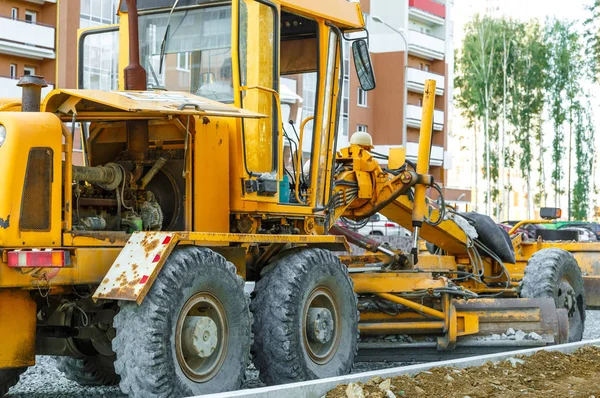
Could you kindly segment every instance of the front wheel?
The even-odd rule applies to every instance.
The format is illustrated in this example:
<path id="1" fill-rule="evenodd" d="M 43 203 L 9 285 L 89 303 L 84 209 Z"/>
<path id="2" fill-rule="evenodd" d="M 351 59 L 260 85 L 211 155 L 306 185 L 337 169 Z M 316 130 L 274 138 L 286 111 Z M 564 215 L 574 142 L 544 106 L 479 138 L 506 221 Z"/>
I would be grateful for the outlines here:
<path id="1" fill-rule="evenodd" d="M 358 321 L 357 298 L 346 268 L 335 255 L 325 250 L 302 248 L 283 253 L 264 270 L 262 279 L 257 281 L 251 306 L 255 321 L 253 328 L 255 338 L 252 350 L 254 364 L 258 367 L 260 379 L 267 384 L 280 384 L 341 375 L 350 373 L 357 349 L 358 331 Z"/>
<path id="2" fill-rule="evenodd" d="M 12 386 L 16 385 L 19 381 L 20 375 L 28 368 L 13 368 L 9 369 L 4 369 L 0 370 L 0 397 L 4 396 Z"/>
<path id="3" fill-rule="evenodd" d="M 582 274 L 577 262 L 571 253 L 561 249 L 544 249 L 534 254 L 529 260 L 524 272 L 524 276 L 521 285 L 521 297 L 528 298 L 553 298 L 557 309 L 567 309 L 569 324 L 569 342 L 577 342 L 583 338 L 586 305 Z"/>
<path id="4" fill-rule="evenodd" d="M 123 303 L 114 321 L 117 334 L 113 342 L 113 349 L 117 356 L 114 368 L 121 377 L 120 389 L 131 397 L 141 398 L 190 396 L 234 390 L 241 385 L 249 359 L 251 332 L 251 316 L 242 278 L 236 275 L 236 268 L 220 255 L 206 248 L 192 247 L 176 248 L 167 261 L 141 305 L 134 303 Z"/>

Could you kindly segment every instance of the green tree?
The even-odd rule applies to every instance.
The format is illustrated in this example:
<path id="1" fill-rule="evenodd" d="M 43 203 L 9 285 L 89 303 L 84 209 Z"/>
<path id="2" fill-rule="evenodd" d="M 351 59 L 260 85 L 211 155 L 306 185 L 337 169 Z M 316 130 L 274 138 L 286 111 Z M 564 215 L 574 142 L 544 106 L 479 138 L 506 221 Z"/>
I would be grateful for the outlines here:
<path id="1" fill-rule="evenodd" d="M 550 116 L 553 125 L 554 135 L 552 143 L 552 185 L 554 193 L 554 205 L 560 208 L 560 196 L 565 193 L 562 182 L 564 175 L 564 167 L 563 163 L 565 150 L 563 143 L 565 139 L 565 125 L 567 124 L 571 133 L 573 124 L 573 112 L 574 100 L 578 96 L 580 89 L 576 76 L 581 73 L 582 65 L 580 56 L 581 52 L 581 44 L 579 40 L 579 36 L 573 27 L 572 23 L 555 20 L 547 23 L 546 34 L 546 40 L 549 50 L 546 86 Z M 572 193 L 569 186 L 569 195 Z M 570 164 L 570 152 L 569 159 Z"/>
<path id="2" fill-rule="evenodd" d="M 511 94 L 512 102 L 511 111 L 509 120 L 515 129 L 515 143 L 520 149 L 517 153 L 519 168 L 525 180 L 527 203 L 527 217 L 531 218 L 533 209 L 532 174 L 534 163 L 534 147 L 539 146 L 538 160 L 539 164 L 543 168 L 543 155 L 541 141 L 542 115 L 545 102 L 545 89 L 546 73 L 548 66 L 548 49 L 544 40 L 543 29 L 538 22 L 532 22 L 527 25 L 523 24 L 517 27 L 518 38 L 516 42 L 516 49 L 518 53 L 515 59 L 512 77 L 513 81 Z M 540 175 L 544 174 L 542 169 Z"/>
<path id="3" fill-rule="evenodd" d="M 573 189 L 572 215 L 575 220 L 587 220 L 590 208 L 591 179 L 594 162 L 594 123 L 591 115 L 589 111 L 589 102 L 584 109 L 578 101 L 573 106 L 574 120 L 575 152 L 577 161 L 576 164 L 576 178 Z"/>
<path id="4" fill-rule="evenodd" d="M 492 180 L 497 181 L 498 175 L 497 164 L 498 160 L 496 143 L 498 139 L 497 107 L 495 92 L 500 86 L 497 81 L 501 75 L 498 46 L 503 44 L 499 39 L 500 23 L 490 18 L 477 15 L 465 28 L 465 38 L 456 61 L 457 78 L 454 85 L 460 90 L 456 100 L 466 119 L 474 124 L 480 122 L 484 135 L 484 160 L 483 175 L 486 180 L 486 190 L 485 200 L 487 205 L 486 212 L 491 215 L 493 198 L 498 196 L 498 188 L 492 188 Z"/>

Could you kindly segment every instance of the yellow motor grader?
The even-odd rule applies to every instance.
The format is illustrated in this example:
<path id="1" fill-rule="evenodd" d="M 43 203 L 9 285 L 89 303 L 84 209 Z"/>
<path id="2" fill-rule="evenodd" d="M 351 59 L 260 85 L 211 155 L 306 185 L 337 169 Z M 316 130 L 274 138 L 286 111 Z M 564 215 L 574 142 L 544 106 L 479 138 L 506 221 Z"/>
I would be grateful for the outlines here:
<path id="1" fill-rule="evenodd" d="M 0 105 L 0 330 L 0 396 L 5 394 L 26 368 L 35 364 L 35 355 L 54 355 L 66 376 L 82 384 L 119 385 L 123 392 L 135 398 L 185 396 L 238 389 L 251 358 L 265 383 L 276 384 L 340 375 L 351 371 L 360 335 L 397 334 L 411 336 L 426 349 L 449 351 L 464 344 L 509 347 L 513 343 L 486 339 L 511 328 L 540 338 L 515 342 L 521 345 L 546 345 L 581 339 L 585 310 L 581 273 L 573 256 L 563 250 L 543 249 L 532 255 L 527 265 L 516 261 L 513 247 L 486 216 L 451 213 L 443 203 L 435 209 L 428 205 L 427 190 L 440 190 L 428 171 L 435 82 L 426 81 L 418 162 L 412 166 L 402 149 L 391 150 L 384 167 L 373 156 L 369 135 L 354 135 L 349 147 L 336 151 L 346 54 L 350 47 L 362 89 L 376 88 L 361 6 L 342 0 L 193 0 L 128 0 L 119 5 L 120 24 L 82 31 L 79 42 L 79 89 L 55 89 L 40 102 L 41 77 L 29 76 L 22 78 L 23 100 Z M 335 224 L 339 218 L 361 220 L 377 212 L 414 231 L 415 247 L 406 253 L 373 243 Z M 296 109 L 299 122 L 284 121 L 282 103 L 294 102 L 293 89 L 303 93 L 303 109 Z M 377 254 L 339 257 L 333 253 L 348 250 L 348 241 L 357 243 Z M 83 165 L 73 165 L 73 143 L 79 130 L 83 133 Z M 416 243 L 422 238 L 434 245 L 433 254 L 419 254 Z M 117 85 L 113 91 L 98 90 L 101 81 Z M 282 100 L 284 83 L 290 99 Z"/>

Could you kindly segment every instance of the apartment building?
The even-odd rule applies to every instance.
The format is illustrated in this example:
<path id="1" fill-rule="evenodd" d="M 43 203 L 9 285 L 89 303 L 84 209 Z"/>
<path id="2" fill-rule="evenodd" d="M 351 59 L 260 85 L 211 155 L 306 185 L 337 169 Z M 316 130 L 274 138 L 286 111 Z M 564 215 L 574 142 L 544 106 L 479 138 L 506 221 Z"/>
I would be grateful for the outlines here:
<path id="1" fill-rule="evenodd" d="M 57 0 L 1 0 L 0 5 L 0 97 L 20 97 L 21 91 L 15 84 L 21 76 L 36 74 L 46 76 L 49 85 L 43 92 L 48 93 L 55 85 L 56 77 L 57 51 L 56 40 L 57 12 L 58 8 Z"/>
<path id="2" fill-rule="evenodd" d="M 422 115 L 422 100 L 425 80 L 432 79 L 437 83 L 433 131 L 433 144 L 431 154 L 431 172 L 443 187 L 446 201 L 458 204 L 463 211 L 471 199 L 471 190 L 454 188 L 460 184 L 456 181 L 448 181 L 448 171 L 453 166 L 449 152 L 449 136 L 452 129 L 454 62 L 453 0 L 361 0 L 361 5 L 366 17 L 369 34 L 371 55 L 377 79 L 377 88 L 369 92 L 362 91 L 354 72 L 349 75 L 348 100 L 343 110 L 348 119 L 348 128 L 342 130 L 341 143 L 348 139 L 354 131 L 365 131 L 372 135 L 377 153 L 387 153 L 390 147 L 406 146 L 408 159 L 416 162 Z M 406 133 L 402 131 L 406 122 Z M 407 141 L 402 142 L 404 133 Z"/>

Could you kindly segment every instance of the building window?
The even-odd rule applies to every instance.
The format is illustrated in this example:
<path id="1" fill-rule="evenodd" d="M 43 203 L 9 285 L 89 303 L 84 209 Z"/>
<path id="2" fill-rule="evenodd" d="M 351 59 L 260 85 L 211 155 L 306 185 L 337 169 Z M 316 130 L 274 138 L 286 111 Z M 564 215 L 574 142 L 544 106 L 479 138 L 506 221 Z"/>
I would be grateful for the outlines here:
<path id="1" fill-rule="evenodd" d="M 341 113 L 339 130 L 342 136 L 349 136 L 349 122 L 350 84 L 350 42 L 344 39 L 343 43 L 344 65 L 344 71 L 342 93 L 342 108 Z"/>
<path id="2" fill-rule="evenodd" d="M 368 126 L 366 125 L 358 124 L 357 127 L 357 132 L 363 132 L 368 133 Z"/>
<path id="3" fill-rule="evenodd" d="M 365 107 L 367 107 L 367 92 L 363 90 L 359 86 L 358 90 L 357 101 L 358 106 Z"/>
<path id="4" fill-rule="evenodd" d="M 36 23 L 37 17 L 37 12 L 28 10 L 26 10 L 25 15 L 25 21 L 31 23 Z"/>
<path id="5" fill-rule="evenodd" d="M 430 66 L 427 64 L 425 64 L 423 70 L 427 72 L 431 71 L 430 70 Z"/>
<path id="6" fill-rule="evenodd" d="M 14 79 L 17 77 L 17 65 L 15 64 L 10 64 L 10 76 L 13 80 Z"/>
<path id="7" fill-rule="evenodd" d="M 14 7 L 13 7 L 11 11 L 11 16 L 13 20 L 17 20 L 18 18 L 18 8 Z"/>
<path id="8" fill-rule="evenodd" d="M 420 97 L 418 100 L 418 106 L 422 107 L 423 105 L 423 101 Z"/>
<path id="9" fill-rule="evenodd" d="M 25 66 L 24 69 L 24 76 L 33 75 L 35 75 L 35 67 L 31 67 Z"/>
<path id="10" fill-rule="evenodd" d="M 80 17 L 80 27 L 84 28 L 109 24 L 114 24 L 118 22 L 117 10 L 118 8 L 119 0 L 81 0 Z"/>
<path id="11" fill-rule="evenodd" d="M 188 72 L 190 71 L 190 67 L 189 63 L 190 57 L 190 53 L 188 52 L 182 52 L 177 54 L 177 70 Z"/>

